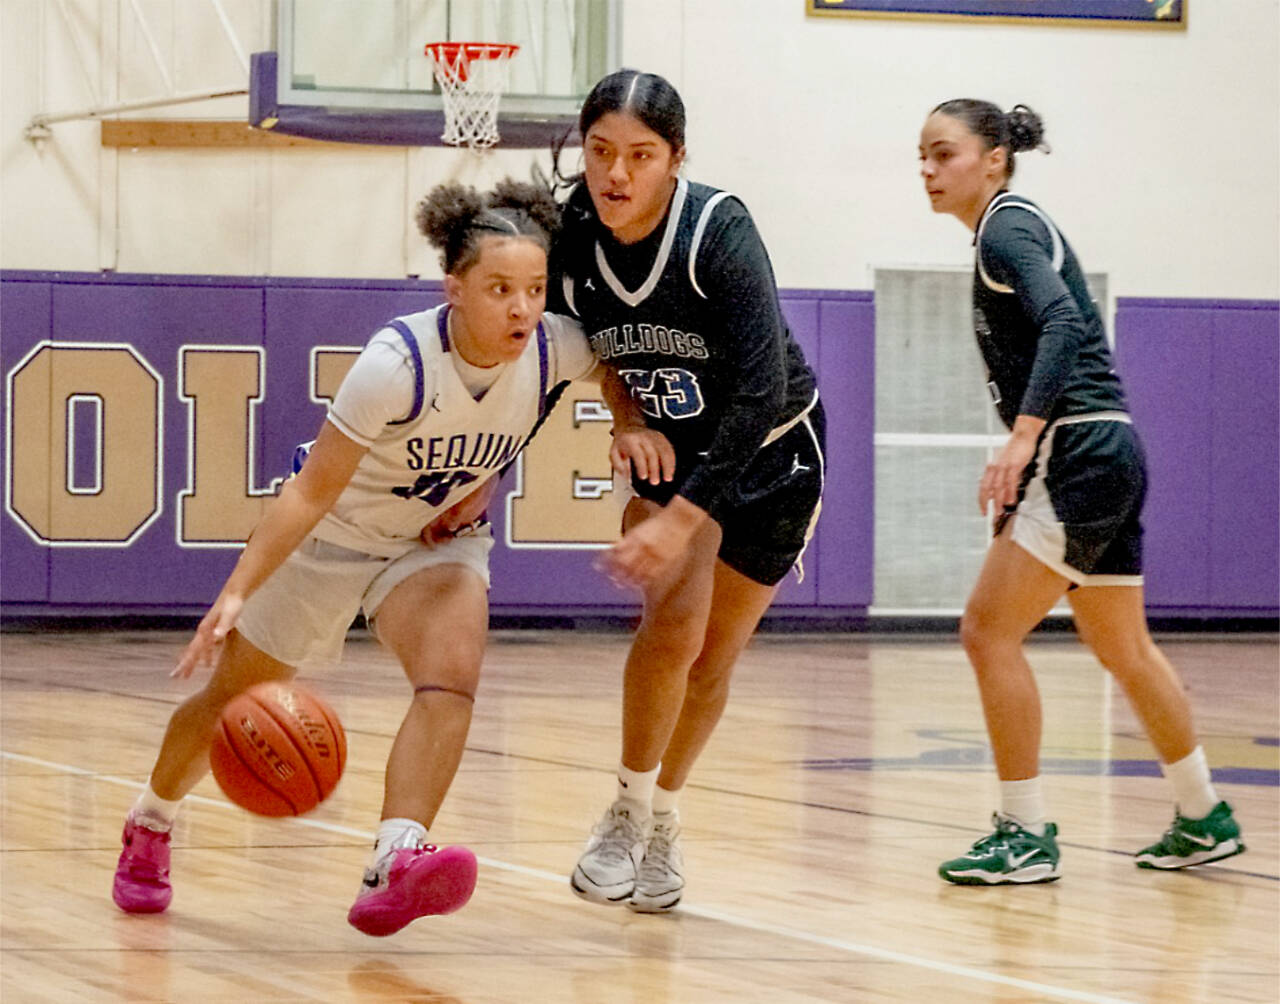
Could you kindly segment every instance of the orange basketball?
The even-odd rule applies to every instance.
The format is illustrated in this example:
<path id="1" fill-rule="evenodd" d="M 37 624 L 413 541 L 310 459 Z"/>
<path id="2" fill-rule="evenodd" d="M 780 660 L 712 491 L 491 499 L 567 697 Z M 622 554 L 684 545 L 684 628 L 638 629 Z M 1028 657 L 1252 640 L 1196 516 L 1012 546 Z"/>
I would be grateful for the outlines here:
<path id="1" fill-rule="evenodd" d="M 232 699 L 224 709 L 213 738 L 210 756 L 213 775 L 227 798 L 253 813 L 273 817 L 306 814 L 334 791 L 344 768 L 346 756 L 345 733 L 334 711 L 320 698 L 295 683 L 264 683 L 253 687 Z"/>

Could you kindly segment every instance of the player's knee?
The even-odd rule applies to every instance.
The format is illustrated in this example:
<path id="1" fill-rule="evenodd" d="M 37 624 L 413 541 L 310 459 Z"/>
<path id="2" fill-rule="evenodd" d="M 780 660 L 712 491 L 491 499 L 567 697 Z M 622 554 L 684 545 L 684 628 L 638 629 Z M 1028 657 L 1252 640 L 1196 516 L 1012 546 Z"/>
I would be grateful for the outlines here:
<path id="1" fill-rule="evenodd" d="M 1148 638 L 1127 638 L 1110 639 L 1103 643 L 1093 640 L 1086 639 L 1086 643 L 1106 670 L 1119 679 L 1124 679 L 1142 674 L 1152 667 L 1158 664 L 1159 655 L 1153 641 Z"/>
<path id="2" fill-rule="evenodd" d="M 406 674 L 415 687 L 415 696 L 429 696 L 434 693 L 455 693 L 473 697 L 477 689 L 483 652 L 483 643 L 466 637 L 448 640 L 426 652 L 420 653 L 405 666 Z"/>
<path id="3" fill-rule="evenodd" d="M 732 665 L 711 667 L 696 664 L 689 676 L 685 698 L 686 702 L 706 706 L 724 705 L 727 701 L 732 673 Z"/>
<path id="4" fill-rule="evenodd" d="M 990 646 L 991 635 L 980 612 L 972 608 L 966 608 L 962 616 L 959 627 L 959 633 L 962 646 L 971 659 L 983 656 Z"/>
<path id="5" fill-rule="evenodd" d="M 967 608 L 961 620 L 959 631 L 962 645 L 975 669 L 981 673 L 985 667 L 1002 661 L 1011 651 L 1020 648 L 1022 636 L 1002 630 L 999 624 L 984 616 L 980 610 Z"/>
<path id="6" fill-rule="evenodd" d="M 704 644 L 706 628 L 705 617 L 682 608 L 646 611 L 640 630 L 644 637 L 644 644 L 652 650 L 659 650 L 669 659 L 685 667 L 689 666 L 698 655 Z"/>

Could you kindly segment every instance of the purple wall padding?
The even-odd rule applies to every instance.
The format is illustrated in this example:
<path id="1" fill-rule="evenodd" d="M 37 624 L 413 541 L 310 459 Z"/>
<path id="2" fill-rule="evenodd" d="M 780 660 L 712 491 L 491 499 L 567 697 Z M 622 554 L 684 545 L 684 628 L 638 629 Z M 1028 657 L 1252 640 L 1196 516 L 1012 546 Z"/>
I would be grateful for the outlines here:
<path id="1" fill-rule="evenodd" d="M 0 530 L 4 566 L 0 594 L 6 613 L 198 611 L 212 599 L 239 552 L 232 548 L 178 547 L 175 501 L 188 479 L 188 407 L 178 396 L 178 349 L 198 344 L 263 348 L 265 399 L 258 407 L 255 490 L 286 471 L 294 444 L 312 438 L 325 412 L 308 394 L 312 346 L 359 346 L 385 319 L 439 303 L 439 284 L 410 281 L 283 279 L 5 272 L 0 300 L 0 344 L 7 397 L 13 367 L 43 340 L 128 343 L 163 377 L 162 514 L 128 547 L 40 546 L 6 509 Z M 1155 612 L 1229 616 L 1276 615 L 1280 553 L 1280 409 L 1280 307 L 1275 302 L 1122 299 L 1117 306 L 1117 358 L 1150 459 L 1151 490 L 1146 511 L 1148 602 Z M 773 612 L 804 616 L 858 615 L 872 603 L 874 306 L 870 293 L 793 290 L 782 294 L 783 310 L 818 374 L 828 418 L 827 488 L 823 516 L 805 561 L 806 579 L 784 583 Z M 631 612 L 636 606 L 592 568 L 597 551 L 507 549 L 500 544 L 494 555 L 494 612 L 572 614 Z M 501 511 L 494 530 L 502 540 Z"/>
<path id="2" fill-rule="evenodd" d="M 1152 300 L 1121 297 L 1116 306 L 1116 363 L 1127 388 L 1134 417 L 1148 453 L 1151 486 L 1145 511 L 1147 603 L 1155 610 L 1274 615 L 1280 606 L 1280 328 L 1280 306 L 1271 301 Z"/>
<path id="3" fill-rule="evenodd" d="M 3 522 L 4 574 L 0 581 L 0 597 L 6 613 L 197 612 L 212 600 L 238 554 L 235 549 L 177 545 L 177 498 L 188 480 L 188 405 L 178 397 L 179 348 L 209 344 L 264 349 L 264 400 L 257 405 L 256 490 L 286 471 L 295 444 L 314 437 L 325 408 L 309 398 L 310 351 L 313 346 L 359 346 L 387 319 L 439 303 L 439 284 L 421 282 L 4 272 L 1 353 L 6 374 L 41 340 L 128 343 L 163 377 L 162 512 L 129 547 L 40 546 L 7 512 Z M 819 375 L 828 413 L 828 482 L 823 518 L 805 559 L 805 581 L 787 578 L 773 612 L 785 615 L 858 615 L 872 602 L 873 314 L 870 293 L 803 291 L 783 294 L 783 309 Z M 587 614 L 636 611 L 634 600 L 612 588 L 592 566 L 598 552 L 577 550 L 508 550 L 500 544 L 494 551 L 492 605 L 497 613 Z M 495 506 L 495 537 L 503 538 L 502 512 Z"/>
<path id="4" fill-rule="evenodd" d="M 8 512 L 9 492 L 9 440 L 7 434 L 0 437 L 0 454 L 3 458 L 6 510 L 0 521 L 0 600 L 6 603 L 47 603 L 49 599 L 49 571 L 51 551 L 35 544 L 25 530 Z M 4 400 L 4 412 L 8 414 L 9 372 L 37 343 L 50 337 L 52 284 L 46 280 L 16 283 L 6 282 L 0 284 L 0 351 L 5 379 L 0 382 L 0 393 Z M 12 432 L 16 436 L 23 434 L 21 429 Z"/>

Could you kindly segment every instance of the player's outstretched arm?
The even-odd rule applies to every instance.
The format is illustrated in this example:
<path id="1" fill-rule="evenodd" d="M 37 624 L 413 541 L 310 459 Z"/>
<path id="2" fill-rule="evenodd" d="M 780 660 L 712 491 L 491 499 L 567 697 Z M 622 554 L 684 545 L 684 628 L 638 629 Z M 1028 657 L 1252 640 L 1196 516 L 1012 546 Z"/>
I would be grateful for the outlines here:
<path id="1" fill-rule="evenodd" d="M 660 512 L 630 529 L 601 558 L 600 565 L 614 583 L 621 586 L 631 586 L 644 590 L 659 580 L 687 550 L 694 535 L 703 524 L 711 518 L 707 512 L 677 494 Z"/>
<path id="2" fill-rule="evenodd" d="M 234 625 L 245 600 L 282 564 L 332 506 L 348 483 L 367 448 L 351 439 L 326 420 L 300 472 L 285 483 L 279 496 L 270 503 L 213 606 L 203 620 L 170 676 L 187 677 L 198 667 L 213 664 L 221 644 Z"/>

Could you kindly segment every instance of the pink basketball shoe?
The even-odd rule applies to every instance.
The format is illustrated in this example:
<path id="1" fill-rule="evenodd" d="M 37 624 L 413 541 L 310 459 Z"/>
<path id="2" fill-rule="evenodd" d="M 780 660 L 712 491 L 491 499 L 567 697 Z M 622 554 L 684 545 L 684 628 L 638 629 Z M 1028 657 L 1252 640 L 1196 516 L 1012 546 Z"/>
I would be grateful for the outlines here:
<path id="1" fill-rule="evenodd" d="M 377 867 L 366 871 L 362 887 L 348 914 L 349 923 L 365 934 L 380 937 L 394 933 L 421 916 L 447 914 L 458 910 L 468 902 L 475 888 L 478 866 L 474 854 L 464 847 L 453 846 L 440 849 L 432 844 L 419 848 L 401 848 L 384 857 Z"/>
<path id="2" fill-rule="evenodd" d="M 170 904 L 172 893 L 169 877 L 170 855 L 170 833 L 153 830 L 139 823 L 130 815 L 126 820 L 122 837 L 123 849 L 119 858 L 113 885 L 113 900 L 123 910 L 130 913 L 156 913 L 164 911 Z"/>

